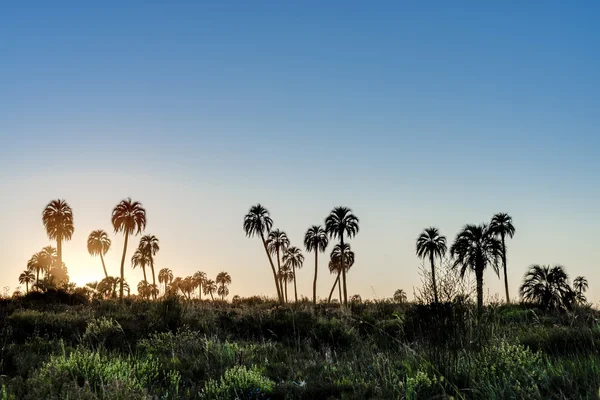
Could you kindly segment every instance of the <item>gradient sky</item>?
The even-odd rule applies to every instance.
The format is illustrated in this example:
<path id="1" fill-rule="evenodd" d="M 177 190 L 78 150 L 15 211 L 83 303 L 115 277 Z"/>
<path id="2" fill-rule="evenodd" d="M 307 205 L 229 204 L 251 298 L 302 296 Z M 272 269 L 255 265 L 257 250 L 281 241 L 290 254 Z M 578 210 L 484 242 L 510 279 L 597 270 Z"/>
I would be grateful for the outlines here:
<path id="1" fill-rule="evenodd" d="M 110 212 L 126 196 L 142 202 L 148 212 L 148 231 L 162 240 L 156 268 L 170 267 L 178 277 L 202 270 L 212 277 L 224 269 L 232 275 L 231 294 L 274 294 L 271 272 L 259 240 L 244 237 L 242 218 L 252 204 L 260 202 L 270 210 L 276 227 L 286 231 L 294 244 L 300 246 L 307 227 L 321 222 L 335 205 L 349 205 L 360 219 L 360 233 L 351 243 L 358 259 L 348 277 L 349 293 L 368 298 L 390 297 L 396 288 L 404 288 L 412 299 L 413 286 L 419 285 L 414 241 L 423 228 L 434 224 L 451 240 L 465 223 L 482 223 L 501 210 L 512 214 L 517 233 L 508 245 L 509 280 L 513 297 L 529 264 L 564 264 L 571 278 L 584 274 L 590 282 L 590 299 L 600 301 L 600 259 L 595 233 L 600 221 L 598 206 L 600 195 L 600 3 L 552 1 L 444 2 L 257 1 L 253 2 L 103 2 L 95 7 L 78 1 L 37 2 L 27 1 L 0 4 L 0 287 L 13 287 L 31 255 L 49 243 L 41 221 L 42 209 L 51 198 L 66 198 L 75 212 L 75 236 L 64 247 L 64 258 L 73 280 L 79 284 L 103 278 L 100 260 L 88 256 L 85 242 L 91 229 L 110 231 L 114 245 L 107 258 L 109 273 L 117 275 L 124 238 L 112 234 Z M 309 296 L 314 258 L 309 257 L 298 275 L 299 291 Z M 333 279 L 326 270 L 327 255 L 322 255 L 319 296 L 327 296 Z M 489 271 L 485 276 L 486 294 L 502 293 L 501 280 Z M 127 264 L 126 277 L 135 287 L 142 276 Z"/>

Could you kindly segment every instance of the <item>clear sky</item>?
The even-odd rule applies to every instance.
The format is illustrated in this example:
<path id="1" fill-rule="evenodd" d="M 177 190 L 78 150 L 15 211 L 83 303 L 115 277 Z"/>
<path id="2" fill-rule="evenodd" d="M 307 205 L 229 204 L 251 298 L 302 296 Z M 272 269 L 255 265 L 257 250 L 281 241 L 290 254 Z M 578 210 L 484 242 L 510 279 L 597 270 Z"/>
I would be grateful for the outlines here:
<path id="1" fill-rule="evenodd" d="M 600 301 L 600 258 L 594 233 L 599 225 L 600 171 L 600 2 L 531 1 L 377 2 L 327 1 L 132 2 L 26 1 L 0 4 L 0 287 L 15 285 L 30 256 L 49 243 L 41 221 L 42 208 L 53 198 L 65 198 L 75 210 L 75 236 L 63 248 L 72 279 L 81 284 L 102 278 L 100 260 L 88 256 L 85 243 L 91 229 L 106 229 L 114 241 L 106 263 L 111 274 L 117 274 L 124 239 L 111 233 L 110 212 L 126 196 L 142 202 L 148 212 L 148 231 L 162 240 L 156 268 L 170 267 L 178 277 L 202 270 L 212 277 L 224 269 L 232 275 L 231 294 L 274 294 L 270 269 L 259 239 L 247 239 L 242 229 L 243 215 L 258 201 L 269 209 L 277 227 L 286 231 L 294 244 L 300 246 L 307 227 L 322 221 L 334 205 L 348 205 L 360 219 L 360 234 L 351 241 L 357 260 L 348 277 L 349 295 L 359 293 L 363 298 L 390 297 L 396 288 L 404 288 L 412 299 L 412 287 L 419 284 L 414 241 L 423 228 L 434 224 L 452 241 L 462 224 L 488 221 L 496 211 L 512 214 L 517 233 L 508 245 L 509 280 L 513 297 L 529 264 L 564 264 L 570 276 L 584 275 L 589 279 L 591 300 Z M 309 256 L 298 276 L 300 293 L 310 295 L 313 259 Z M 334 279 L 326 272 L 327 255 L 321 256 L 319 296 L 326 296 Z M 502 282 L 492 273 L 485 274 L 486 294 L 502 293 Z M 126 277 L 135 287 L 142 276 L 127 265 Z"/>

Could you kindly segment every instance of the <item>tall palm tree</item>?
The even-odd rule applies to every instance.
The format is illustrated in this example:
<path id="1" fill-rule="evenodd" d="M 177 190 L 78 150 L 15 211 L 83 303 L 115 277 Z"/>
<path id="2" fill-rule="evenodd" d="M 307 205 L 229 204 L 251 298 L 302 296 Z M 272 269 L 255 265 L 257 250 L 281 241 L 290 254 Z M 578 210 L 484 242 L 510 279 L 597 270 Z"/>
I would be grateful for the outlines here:
<path id="1" fill-rule="evenodd" d="M 277 272 L 267 246 L 265 235 L 269 233 L 273 224 L 273 221 L 270 216 L 268 210 L 258 203 L 257 205 L 251 207 L 249 211 L 244 217 L 243 228 L 246 234 L 246 236 L 251 237 L 256 235 L 260 236 L 271 267 L 277 291 L 278 298 L 281 304 L 283 303 L 283 299 L 278 280 Z"/>
<path id="2" fill-rule="evenodd" d="M 331 298 L 334 290 L 337 284 L 340 294 L 340 304 L 343 302 L 342 293 L 341 277 L 344 269 L 348 269 L 352 267 L 355 261 L 355 254 L 348 243 L 346 243 L 342 246 L 339 244 L 335 245 L 330 257 L 329 267 L 330 273 L 337 273 L 337 276 L 328 298 L 328 302 L 331 302 Z"/>
<path id="3" fill-rule="evenodd" d="M 119 296 L 122 301 L 123 295 L 124 267 L 126 255 L 128 240 L 129 235 L 139 234 L 146 228 L 146 211 L 139 202 L 134 202 L 129 198 L 124 200 L 123 200 L 113 209 L 111 219 L 112 224 L 116 233 L 121 232 L 125 235 L 124 247 L 122 256 L 120 274 L 121 280 Z"/>
<path id="4" fill-rule="evenodd" d="M 193 276 L 196 286 L 199 290 L 199 298 L 201 301 L 202 297 L 202 287 L 204 283 L 207 279 L 207 274 L 201 271 L 197 271 Z"/>
<path id="5" fill-rule="evenodd" d="M 579 276 L 574 279 L 573 284 L 576 294 L 576 299 L 579 304 L 583 304 L 586 302 L 586 298 L 584 294 L 587 290 L 589 286 L 586 278 L 582 276 Z"/>
<path id="6" fill-rule="evenodd" d="M 498 276 L 499 274 L 498 262 L 501 257 L 502 247 L 500 242 L 489 228 L 487 224 L 479 225 L 466 225 L 458 234 L 450 250 L 451 254 L 454 259 L 453 267 L 461 267 L 460 273 L 463 278 L 467 269 L 472 270 L 476 276 L 478 312 L 483 310 L 483 274 L 485 269 L 490 265 Z"/>
<path id="7" fill-rule="evenodd" d="M 104 260 L 103 256 L 109 251 L 111 245 L 111 241 L 106 232 L 102 230 L 95 230 L 90 233 L 88 238 L 87 245 L 88 251 L 90 255 L 95 256 L 99 255 L 100 257 L 105 275 L 105 277 L 108 277 L 107 271 Z"/>
<path id="8" fill-rule="evenodd" d="M 166 298 L 167 292 L 167 285 L 171 283 L 173 280 L 173 274 L 171 270 L 167 268 L 164 268 L 159 271 L 158 278 L 159 283 L 164 283 L 165 287 L 165 291 L 164 295 Z"/>
<path id="9" fill-rule="evenodd" d="M 344 234 L 349 238 L 355 237 L 359 230 L 359 219 L 352 213 L 351 209 L 344 207 L 335 207 L 325 221 L 325 229 L 331 238 L 339 238 L 341 247 L 344 247 Z M 347 295 L 346 272 L 347 268 L 343 265 L 345 260 L 342 257 L 342 277 L 344 297 L 343 303 L 347 305 Z"/>
<path id="10" fill-rule="evenodd" d="M 29 291 L 29 284 L 35 280 L 35 276 L 31 270 L 25 270 L 24 272 L 19 275 L 19 283 L 21 284 L 25 284 L 26 286 L 26 293 L 30 292 Z"/>
<path id="11" fill-rule="evenodd" d="M 505 239 L 507 236 L 513 238 L 515 231 L 515 229 L 512 223 L 512 217 L 505 213 L 499 213 L 494 215 L 492 219 L 490 224 L 490 228 L 495 234 L 500 236 L 501 240 L 502 248 L 502 258 L 504 277 L 506 300 L 507 303 L 510 303 L 509 291 L 508 287 L 507 268 L 506 246 Z"/>
<path id="12" fill-rule="evenodd" d="M 36 253 L 28 260 L 27 265 L 27 269 L 33 272 L 35 272 L 36 276 L 36 283 L 39 283 L 39 275 L 44 269 L 44 263 L 42 257 L 41 252 L 37 252 L 39 253 Z"/>
<path id="13" fill-rule="evenodd" d="M 417 239 L 416 244 L 416 255 L 422 259 L 429 257 L 431 265 L 432 280 L 434 295 L 434 299 L 435 303 L 438 303 L 438 295 L 435 274 L 435 258 L 439 257 L 441 261 L 447 250 L 446 237 L 440 234 L 437 228 L 429 227 L 423 231 Z"/>
<path id="14" fill-rule="evenodd" d="M 270 254 L 277 256 L 277 261 L 278 271 L 282 270 L 281 269 L 281 253 L 283 253 L 290 244 L 289 240 L 286 233 L 278 229 L 269 232 L 267 243 L 267 247 Z M 281 289 L 283 292 L 283 285 Z"/>
<path id="15" fill-rule="evenodd" d="M 313 285 L 313 305 L 316 305 L 316 293 L 318 270 L 318 255 L 319 251 L 324 253 L 328 245 L 329 240 L 326 231 L 321 226 L 313 225 L 307 231 L 305 235 L 304 241 L 304 245 L 307 251 L 315 251 L 315 267 Z"/>
<path id="16" fill-rule="evenodd" d="M 301 269 L 303 265 L 304 260 L 304 256 L 299 248 L 293 246 L 286 249 L 283 258 L 283 262 L 284 266 L 291 270 L 293 279 L 294 286 L 295 302 L 298 302 L 297 290 L 296 277 L 296 269 Z"/>
<path id="17" fill-rule="evenodd" d="M 221 272 L 217 275 L 216 280 L 216 285 L 217 283 L 219 285 L 218 290 L 218 294 L 222 297 L 222 301 L 228 294 L 230 290 L 226 287 L 232 282 L 231 276 L 226 272 Z"/>
<path id="18" fill-rule="evenodd" d="M 553 267 L 548 266 L 532 265 L 525 277 L 524 282 L 520 289 L 520 293 L 524 300 L 533 302 L 539 304 L 545 308 L 554 308 L 569 307 L 569 303 L 572 298 L 572 290 L 568 282 L 568 277 L 563 266 L 557 265 Z"/>
<path id="19" fill-rule="evenodd" d="M 150 261 L 147 253 L 145 253 L 142 249 L 138 247 L 135 252 L 131 259 L 132 267 L 133 268 L 139 267 L 142 269 L 144 278 L 144 282 L 148 283 L 146 275 L 146 271 L 145 269 L 150 263 Z"/>
<path id="20" fill-rule="evenodd" d="M 143 252 L 147 254 L 149 261 L 149 265 L 151 269 L 152 275 L 152 284 L 156 285 L 155 273 L 154 268 L 154 257 L 159 250 L 159 240 L 153 235 L 144 235 L 140 240 L 139 247 Z M 156 299 L 156 296 L 153 297 Z"/>
<path id="21" fill-rule="evenodd" d="M 57 251 L 58 265 L 62 265 L 62 242 L 70 240 L 74 232 L 74 222 L 72 209 L 65 200 L 51 200 L 45 208 L 42 214 L 42 218 L 48 237 L 52 240 L 56 240 L 57 244 Z"/>
<path id="22" fill-rule="evenodd" d="M 215 282 L 215 281 L 208 279 L 210 280 L 205 281 L 204 285 L 203 286 L 203 290 L 205 295 L 210 295 L 212 300 L 214 301 L 214 298 L 213 293 L 217 290 L 217 286 Z"/>

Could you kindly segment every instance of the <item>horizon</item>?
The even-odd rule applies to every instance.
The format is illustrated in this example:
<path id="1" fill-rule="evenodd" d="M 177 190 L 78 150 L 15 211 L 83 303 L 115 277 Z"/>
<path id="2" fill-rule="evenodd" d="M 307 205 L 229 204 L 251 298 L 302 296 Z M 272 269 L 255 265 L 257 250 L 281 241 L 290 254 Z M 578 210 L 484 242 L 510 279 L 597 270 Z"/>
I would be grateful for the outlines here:
<path id="1" fill-rule="evenodd" d="M 564 265 L 571 281 L 581 275 L 590 281 L 588 300 L 599 302 L 597 256 L 592 230 L 600 220 L 596 205 L 600 192 L 598 181 L 600 57 L 594 50 L 600 46 L 599 5 L 576 8 L 556 2 L 523 6 L 470 4 L 464 7 L 436 3 L 436 7 L 387 3 L 376 9 L 354 3 L 336 3 L 315 7 L 268 2 L 252 5 L 151 5 L 107 3 L 99 8 L 68 1 L 51 7 L 4 6 L 0 19 L 0 48 L 5 56 L 0 66 L 0 190 L 5 197 L 0 217 L 0 287 L 15 289 L 30 257 L 50 242 L 42 223 L 42 210 L 51 199 L 64 199 L 73 207 L 75 231 L 72 240 L 63 243 L 63 258 L 72 281 L 80 285 L 103 278 L 101 260 L 88 254 L 85 242 L 94 229 L 106 230 L 114 243 L 106 257 L 107 268 L 117 276 L 123 245 L 123 234 L 114 234 L 110 219 L 112 208 L 125 197 L 143 203 L 149 217 L 146 232 L 160 239 L 155 271 L 168 267 L 181 278 L 202 270 L 213 279 L 222 270 L 232 276 L 229 296 L 275 295 L 268 260 L 257 237 L 247 238 L 241 226 L 249 207 L 260 202 L 270 211 L 276 229 L 283 229 L 307 258 L 298 274 L 298 293 L 311 298 L 313 258 L 303 247 L 304 234 L 311 225 L 322 224 L 334 206 L 348 206 L 360 220 L 360 232 L 350 241 L 357 260 L 348 274 L 348 297 L 358 293 L 363 299 L 388 298 L 399 288 L 413 298 L 413 287 L 421 287 L 414 241 L 425 228 L 435 225 L 448 240 L 448 248 L 463 225 L 486 223 L 499 211 L 511 214 L 517 233 L 507 241 L 510 294 L 514 300 L 530 264 Z M 335 279 L 326 268 L 335 239 L 319 257 L 319 298 L 326 298 Z M 130 239 L 124 273 L 133 293 L 143 273 L 129 264 L 140 236 Z M 487 269 L 484 278 L 484 294 L 503 300 L 503 280 Z"/>

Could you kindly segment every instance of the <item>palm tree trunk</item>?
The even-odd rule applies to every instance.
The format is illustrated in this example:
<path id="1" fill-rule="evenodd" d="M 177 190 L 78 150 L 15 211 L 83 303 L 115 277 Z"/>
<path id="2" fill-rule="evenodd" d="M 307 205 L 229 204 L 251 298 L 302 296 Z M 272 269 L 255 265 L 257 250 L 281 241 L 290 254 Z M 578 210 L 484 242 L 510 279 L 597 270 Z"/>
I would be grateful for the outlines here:
<path id="1" fill-rule="evenodd" d="M 278 298 L 280 303 L 283 303 L 283 297 L 281 292 L 279 283 L 277 277 L 277 273 L 274 266 L 271 256 L 268 251 L 266 242 L 264 238 L 264 235 L 261 231 L 261 237 L 265 251 L 269 260 L 272 271 L 274 277 L 275 285 L 276 285 Z"/>
<path id="2" fill-rule="evenodd" d="M 344 249 L 344 245 L 343 232 L 341 232 L 340 239 L 341 243 L 342 255 L 341 259 L 342 269 L 343 289 L 344 296 L 344 300 L 343 304 L 347 306 L 347 287 L 346 278 L 345 257 L 346 259 L 343 249 Z"/>
<path id="3" fill-rule="evenodd" d="M 62 266 L 62 236 L 59 234 L 57 237 L 57 251 L 58 267 L 61 268 Z"/>
<path id="4" fill-rule="evenodd" d="M 483 269 L 477 267 L 476 274 L 477 298 L 477 303 L 478 313 L 481 313 L 483 309 Z"/>
<path id="5" fill-rule="evenodd" d="M 338 274 L 330 292 L 330 294 L 328 298 L 328 303 L 330 303 L 334 290 L 336 286 L 339 282 L 340 278 L 340 272 L 338 272 Z"/>
<path id="6" fill-rule="evenodd" d="M 128 240 L 129 233 L 126 229 L 125 235 L 124 248 L 121 263 L 120 274 L 121 280 L 120 282 L 119 297 L 122 302 L 123 299 L 123 292 L 124 272 L 124 266 L 126 255 Z"/>
<path id="7" fill-rule="evenodd" d="M 318 245 L 317 248 L 315 250 L 315 270 L 313 284 L 313 306 L 316 305 L 316 289 L 317 285 L 318 267 Z"/>
<path id="8" fill-rule="evenodd" d="M 278 273 L 282 272 L 281 271 L 281 266 L 279 249 L 278 247 L 276 253 L 277 257 Z M 282 279 L 280 282 L 282 294 L 283 294 L 284 290 L 284 282 Z M 287 301 L 287 295 L 286 297 L 286 303 Z"/>
<path id="9" fill-rule="evenodd" d="M 434 295 L 434 300 L 436 304 L 439 302 L 435 274 L 434 256 L 433 252 L 430 252 L 431 271 L 432 273 L 432 280 Z"/>
<path id="10" fill-rule="evenodd" d="M 150 265 L 152 274 L 153 282 L 153 291 L 156 286 L 155 275 L 154 267 L 154 263 L 153 258 L 151 258 Z M 156 293 L 154 290 L 153 295 L 154 300 L 156 300 Z"/>
<path id="11" fill-rule="evenodd" d="M 39 275 L 40 269 L 38 268 L 36 268 L 36 284 L 40 283 L 39 282 Z"/>
<path id="12" fill-rule="evenodd" d="M 199 300 L 202 300 L 202 283 L 200 283 L 199 286 Z"/>
<path id="13" fill-rule="evenodd" d="M 285 302 L 288 303 L 288 283 L 286 279 L 285 283 L 283 283 L 285 287 Z"/>
<path id="14" fill-rule="evenodd" d="M 210 293 L 212 301 L 214 301 L 214 298 L 212 290 Z"/>
<path id="15" fill-rule="evenodd" d="M 107 270 L 105 264 L 105 262 L 103 258 L 102 252 L 100 252 L 100 256 L 103 268 L 105 274 L 105 278 L 108 278 Z"/>
<path id="16" fill-rule="evenodd" d="M 165 289 L 164 296 L 162 297 L 166 297 L 167 295 L 167 281 L 166 279 L 164 283 L 165 285 Z"/>
<path id="17" fill-rule="evenodd" d="M 504 275 L 505 290 L 506 296 L 506 300 L 507 304 L 510 304 L 509 290 L 508 286 L 507 269 L 506 251 L 505 242 L 505 236 L 503 232 L 501 236 L 502 242 L 502 256 Z"/>
<path id="18" fill-rule="evenodd" d="M 295 266 L 293 266 L 293 274 L 294 282 L 293 280 L 294 285 L 295 303 L 299 302 L 298 301 L 297 292 L 296 277 L 295 270 Z"/>
<path id="19" fill-rule="evenodd" d="M 29 281 L 26 281 L 26 293 L 30 292 L 29 291 L 28 286 Z"/>
<path id="20" fill-rule="evenodd" d="M 143 266 L 141 267 L 143 271 L 144 283 L 145 281 L 146 285 L 148 284 L 146 275 L 145 266 L 141 265 Z"/>
<path id="21" fill-rule="evenodd" d="M 338 287 L 339 293 L 340 305 L 342 306 L 344 305 L 342 295 L 342 285 L 339 284 Z"/>

